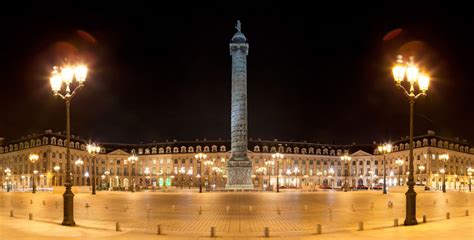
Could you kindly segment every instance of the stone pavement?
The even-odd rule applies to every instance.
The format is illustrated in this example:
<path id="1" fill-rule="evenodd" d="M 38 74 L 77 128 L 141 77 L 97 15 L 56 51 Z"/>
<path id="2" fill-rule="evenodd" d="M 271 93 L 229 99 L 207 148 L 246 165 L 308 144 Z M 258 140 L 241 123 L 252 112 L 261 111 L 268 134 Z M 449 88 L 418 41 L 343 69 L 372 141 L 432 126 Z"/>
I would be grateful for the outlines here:
<path id="1" fill-rule="evenodd" d="M 445 194 L 439 193 L 419 193 L 417 200 L 419 222 L 424 214 L 428 216 L 428 223 L 410 227 L 393 227 L 393 219 L 398 218 L 401 225 L 404 217 L 404 194 L 393 193 L 386 195 L 376 192 L 365 192 L 283 193 L 144 193 L 101 192 L 96 197 L 89 194 L 77 194 L 75 198 L 75 219 L 78 227 L 66 227 L 59 225 L 62 218 L 62 198 L 61 194 L 43 193 L 0 193 L 0 239 L 62 239 L 67 236 L 79 239 L 90 238 L 95 239 L 99 238 L 130 239 L 141 238 L 196 239 L 208 237 L 210 227 L 215 226 L 219 237 L 243 239 L 263 237 L 263 227 L 269 226 L 272 238 L 315 239 L 333 239 L 359 236 L 364 239 L 379 238 L 383 235 L 389 239 L 412 239 L 412 237 L 430 235 L 436 239 L 447 231 L 459 233 L 464 232 L 463 237 L 474 237 L 474 225 L 473 218 L 464 216 L 466 208 L 473 214 L 474 194 L 454 192 Z M 156 232 L 156 224 L 162 224 L 163 230 L 167 235 L 157 237 Z M 323 235 L 314 235 L 316 224 L 322 224 Z M 364 221 L 365 231 L 357 232 L 358 221 Z M 115 232 L 115 225 L 117 221 L 121 222 L 123 232 Z M 14 210 L 15 218 L 8 217 L 10 209 Z M 446 220 L 446 212 L 450 212 L 452 219 Z M 33 213 L 33 221 L 28 220 L 29 212 Z M 387 205 L 388 201 L 393 202 L 393 208 Z"/>

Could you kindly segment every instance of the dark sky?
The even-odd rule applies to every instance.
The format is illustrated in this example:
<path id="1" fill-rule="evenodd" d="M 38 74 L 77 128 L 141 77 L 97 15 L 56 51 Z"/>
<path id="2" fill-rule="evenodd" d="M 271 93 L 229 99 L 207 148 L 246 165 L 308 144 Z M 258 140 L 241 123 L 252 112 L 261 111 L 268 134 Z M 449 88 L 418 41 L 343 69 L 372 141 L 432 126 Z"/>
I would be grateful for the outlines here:
<path id="1" fill-rule="evenodd" d="M 11 140 L 47 129 L 63 132 L 65 123 L 65 109 L 63 101 L 53 97 L 48 81 L 50 69 L 58 52 L 52 50 L 57 42 L 69 42 L 89 57 L 91 72 L 84 88 L 74 97 L 72 105 L 72 134 L 99 141 L 136 143 L 168 140 L 221 139 L 230 139 L 231 61 L 228 44 L 233 34 L 236 20 L 241 19 L 243 32 L 249 41 L 248 70 L 249 137 L 254 138 L 320 142 L 325 143 L 369 143 L 373 141 L 396 140 L 408 134 L 408 103 L 402 92 L 395 87 L 390 71 L 395 55 L 407 42 L 418 41 L 414 52 L 432 76 L 433 80 L 427 97 L 418 100 L 415 107 L 415 134 L 423 134 L 430 128 L 443 136 L 474 140 L 473 82 L 474 30 L 474 16 L 467 6 L 453 7 L 432 2 L 409 7 L 408 3 L 371 3 L 365 6 L 337 2 L 333 5 L 284 5 L 267 1 L 216 3 L 197 2 L 190 5 L 179 1 L 180 6 L 150 5 L 137 1 L 129 1 L 125 4 L 101 4 L 75 1 L 76 5 L 57 9 L 52 3 L 8 8 L 1 16 L 2 27 L 0 68 L 2 73 L 0 91 L 0 136 Z M 383 41 L 383 36 L 395 28 L 403 28 L 402 33 L 390 41 Z M 94 44 L 77 34 L 77 30 L 87 31 L 98 41 Z"/>

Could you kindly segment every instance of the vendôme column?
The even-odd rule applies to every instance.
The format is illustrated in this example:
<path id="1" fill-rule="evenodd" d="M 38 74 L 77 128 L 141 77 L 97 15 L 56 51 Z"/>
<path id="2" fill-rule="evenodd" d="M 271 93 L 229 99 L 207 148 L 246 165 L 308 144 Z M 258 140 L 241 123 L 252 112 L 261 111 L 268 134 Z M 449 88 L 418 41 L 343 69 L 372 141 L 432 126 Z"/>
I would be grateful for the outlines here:
<path id="1" fill-rule="evenodd" d="M 232 38 L 230 44 L 230 53 L 232 57 L 232 86 L 231 109 L 231 157 L 228 162 L 227 167 L 227 180 L 226 189 L 251 189 L 254 187 L 252 183 L 252 164 L 247 155 L 248 144 L 247 123 L 247 63 L 246 58 L 248 53 L 249 45 L 245 36 L 241 31 L 241 25 L 239 20 L 236 26 L 237 31 Z"/>

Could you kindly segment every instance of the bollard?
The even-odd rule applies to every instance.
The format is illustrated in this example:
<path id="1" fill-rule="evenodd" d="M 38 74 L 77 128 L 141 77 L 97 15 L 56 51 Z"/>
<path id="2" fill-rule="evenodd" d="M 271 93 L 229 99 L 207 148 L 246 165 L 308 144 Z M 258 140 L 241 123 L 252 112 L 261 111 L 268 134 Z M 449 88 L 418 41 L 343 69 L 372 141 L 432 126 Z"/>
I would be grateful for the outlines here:
<path id="1" fill-rule="evenodd" d="M 249 206 L 249 211 L 252 212 L 253 210 L 253 206 Z"/>
<path id="2" fill-rule="evenodd" d="M 436 200 L 434 200 L 433 205 L 436 205 Z"/>
<path id="3" fill-rule="evenodd" d="M 446 215 L 446 219 L 450 219 L 450 212 L 447 212 Z"/>
<path id="4" fill-rule="evenodd" d="M 45 200 L 43 200 L 43 205 L 46 205 Z"/>
<path id="5" fill-rule="evenodd" d="M 317 235 L 322 234 L 322 229 L 321 224 L 317 224 L 316 227 L 316 234 L 319 234 Z"/>
<path id="6" fill-rule="evenodd" d="M 270 237 L 270 234 L 269 227 L 264 227 L 264 237 Z"/>
<path id="7" fill-rule="evenodd" d="M 105 204 L 105 208 L 108 209 L 108 204 Z"/>
<path id="8" fill-rule="evenodd" d="M 277 214 L 281 214 L 281 211 L 279 207 L 277 209 Z"/>
<path id="9" fill-rule="evenodd" d="M 374 209 L 374 203 L 372 201 L 371 205 L 371 209 Z"/>
<path id="10" fill-rule="evenodd" d="M 394 219 L 393 223 L 394 227 L 398 227 L 398 219 Z"/>
<path id="11" fill-rule="evenodd" d="M 210 230 L 210 237 L 216 237 L 215 228 L 216 227 L 211 227 Z"/>
<path id="12" fill-rule="evenodd" d="M 29 213 L 29 220 L 33 220 L 33 214 L 31 213 Z"/>
<path id="13" fill-rule="evenodd" d="M 448 199 L 446 199 L 446 204 L 448 204 Z"/>
<path id="14" fill-rule="evenodd" d="M 58 208 L 58 203 L 59 202 L 55 201 L 55 208 Z"/>
<path id="15" fill-rule="evenodd" d="M 469 216 L 469 210 L 465 210 L 465 216 Z"/>
<path id="16" fill-rule="evenodd" d="M 90 207 L 89 203 L 86 203 L 85 207 L 87 208 Z"/>
<path id="17" fill-rule="evenodd" d="M 359 222 L 358 227 L 358 231 L 363 231 L 364 229 L 364 227 L 363 222 Z"/>
<path id="18" fill-rule="evenodd" d="M 31 198 L 30 200 L 30 204 L 33 204 L 33 202 Z"/>
<path id="19" fill-rule="evenodd" d="M 157 235 L 162 235 L 163 234 L 162 229 L 162 228 L 161 224 L 158 224 L 157 227 Z"/>
<path id="20" fill-rule="evenodd" d="M 12 210 L 10 210 L 10 217 L 14 217 L 14 211 Z"/>
<path id="21" fill-rule="evenodd" d="M 426 223 L 427 222 L 427 218 L 426 215 L 423 215 L 423 223 Z"/>
<path id="22" fill-rule="evenodd" d="M 120 222 L 116 222 L 116 231 L 121 231 L 121 229 Z"/>

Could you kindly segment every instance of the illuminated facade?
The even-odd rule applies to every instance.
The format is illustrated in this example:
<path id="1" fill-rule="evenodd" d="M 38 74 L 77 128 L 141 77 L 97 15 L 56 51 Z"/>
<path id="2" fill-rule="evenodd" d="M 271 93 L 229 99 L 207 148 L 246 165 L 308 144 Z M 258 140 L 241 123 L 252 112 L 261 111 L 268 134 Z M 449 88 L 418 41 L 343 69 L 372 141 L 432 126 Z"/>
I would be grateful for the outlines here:
<path id="1" fill-rule="evenodd" d="M 138 188 L 159 189 L 191 188 L 198 187 L 200 180 L 204 189 L 211 190 L 225 189 L 227 174 L 227 162 L 231 156 L 230 141 L 216 141 L 200 140 L 187 142 L 173 141 L 145 144 L 118 144 L 104 143 L 100 144 L 104 149 L 96 157 L 97 186 L 101 189 L 107 189 L 128 190 L 133 177 Z M 374 144 L 362 145 L 334 145 L 299 142 L 269 141 L 249 139 L 248 148 L 248 156 L 252 163 L 252 182 L 257 190 L 276 187 L 276 173 L 280 173 L 280 186 L 310 190 L 320 187 L 341 188 L 348 168 L 347 178 L 351 187 L 378 185 L 383 177 L 383 156 L 378 153 Z M 38 170 L 36 181 L 38 190 L 49 190 L 55 185 L 63 185 L 65 176 L 65 135 L 48 130 L 43 134 L 35 135 L 7 143 L 3 141 L 0 145 L 0 165 L 2 190 L 30 191 L 32 186 L 32 174 L 34 169 Z M 446 164 L 446 183 L 447 189 L 467 188 L 468 179 L 467 170 L 474 162 L 474 149 L 466 142 L 437 136 L 432 130 L 425 135 L 414 137 L 415 179 L 418 184 L 422 183 L 437 189 L 441 188 L 442 176 L 439 172 L 443 165 L 439 158 L 440 154 L 449 154 L 449 160 Z M 91 157 L 86 150 L 87 141 L 71 137 L 71 166 L 74 185 L 91 185 Z M 408 138 L 393 143 L 393 152 L 386 156 L 386 173 L 388 186 L 398 185 L 400 176 L 402 185 L 406 180 L 408 164 Z M 265 165 L 266 161 L 271 160 L 274 152 L 279 152 L 284 154 L 277 171 L 276 165 Z M 207 165 L 195 159 L 195 154 L 200 152 L 205 153 L 212 164 Z M 133 149 L 139 157 L 133 168 L 127 161 Z M 34 167 L 28 158 L 30 153 L 38 154 L 39 158 Z M 346 153 L 351 156 L 351 160 L 346 166 L 341 160 L 341 156 Z M 79 157 L 85 163 L 80 167 L 73 165 Z M 402 159 L 404 163 L 400 168 L 396 163 L 397 159 Z M 200 171 L 202 179 L 195 177 Z M 421 164 L 426 169 L 418 168 Z"/>

